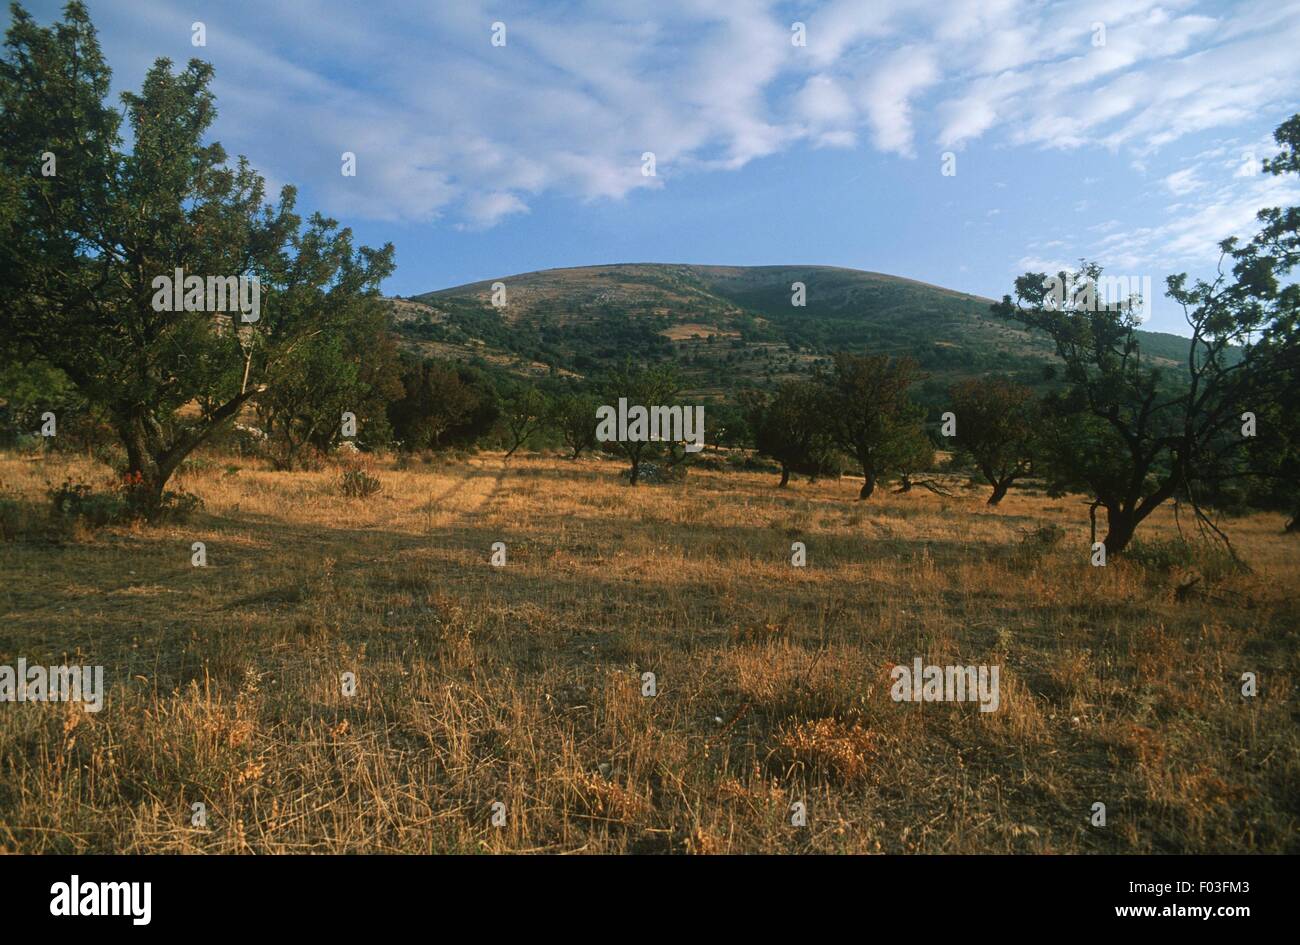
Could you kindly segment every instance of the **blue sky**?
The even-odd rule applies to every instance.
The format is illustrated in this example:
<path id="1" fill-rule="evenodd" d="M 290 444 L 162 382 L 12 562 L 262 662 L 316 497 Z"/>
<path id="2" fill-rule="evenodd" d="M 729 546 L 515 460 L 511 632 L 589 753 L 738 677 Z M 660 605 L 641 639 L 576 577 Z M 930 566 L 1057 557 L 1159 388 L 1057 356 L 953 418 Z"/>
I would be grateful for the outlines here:
<path id="1" fill-rule="evenodd" d="M 136 88 L 155 57 L 212 61 L 219 114 L 213 134 L 232 154 L 246 153 L 272 186 L 298 184 L 301 210 L 319 209 L 352 227 L 362 242 L 396 244 L 398 269 L 384 291 L 405 295 L 534 269 L 617 262 L 838 265 L 891 273 L 998 297 L 1027 269 L 1052 271 L 1084 257 L 1160 288 L 1168 272 L 1212 273 L 1220 238 L 1250 233 L 1259 207 L 1298 203 L 1300 183 L 1257 173 L 1258 161 L 1273 153 L 1272 128 L 1300 108 L 1300 2 L 921 0 L 791 3 L 750 0 L 626 2 L 387 2 L 91 0 L 89 6 L 119 89 Z M 1157 297 L 1148 327 L 1178 331 L 1182 315 Z M 62 4 L 28 2 L 38 20 L 50 22 Z M 356 177 L 339 173 L 344 151 L 356 154 Z M 193 23 L 204 23 L 206 46 L 193 46 Z M 955 155 L 956 175 L 943 175 L 944 154 Z M 655 154 L 655 176 L 642 173 L 647 150 Z M 493 45 L 494 24 L 504 24 L 504 45 Z"/>

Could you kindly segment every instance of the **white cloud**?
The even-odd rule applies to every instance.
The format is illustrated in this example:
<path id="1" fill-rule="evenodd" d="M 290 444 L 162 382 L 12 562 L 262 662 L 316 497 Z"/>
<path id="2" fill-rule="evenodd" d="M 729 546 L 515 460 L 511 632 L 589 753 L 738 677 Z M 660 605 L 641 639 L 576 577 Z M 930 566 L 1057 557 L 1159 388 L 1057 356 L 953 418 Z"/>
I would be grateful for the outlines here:
<path id="1" fill-rule="evenodd" d="M 1204 185 L 1197 176 L 1194 168 L 1186 168 L 1167 175 L 1163 181 L 1164 187 L 1173 194 L 1179 196 L 1193 192 Z"/>
<path id="2" fill-rule="evenodd" d="M 1230 127 L 1293 102 L 1300 79 L 1300 0 L 1254 0 L 1227 4 L 1181 0 L 954 0 L 940 5 L 920 0 L 832 0 L 794 9 L 766 0 L 663 0 L 654 4 L 617 0 L 501 7 L 476 0 L 445 4 L 397 0 L 372 9 L 311 0 L 289 5 L 231 0 L 205 14 L 221 112 L 217 132 L 230 151 L 247 153 L 270 177 L 307 183 L 324 209 L 336 215 L 490 226 L 523 213 L 543 193 L 583 200 L 618 200 L 636 189 L 669 186 L 675 177 L 705 169 L 735 169 L 795 146 L 868 147 L 909 158 L 932 141 L 937 151 L 982 143 L 1038 148 L 1104 148 L 1125 153 L 1138 171 L 1155 164 L 1161 148 L 1189 134 Z M 106 5 L 94 12 L 123 84 L 135 88 L 152 55 L 188 58 L 190 12 L 162 5 Z M 357 177 L 338 175 L 339 153 L 357 153 Z M 499 18 L 507 24 L 507 46 L 490 46 L 491 23 Z M 792 46 L 790 22 L 807 23 L 807 47 Z M 642 152 L 655 152 L 658 176 L 641 175 Z M 1192 185 L 1172 172 L 1164 183 L 1173 194 Z M 1106 45 L 1092 45 L 1094 21 L 1106 24 Z M 1230 148 L 1221 159 L 1240 169 L 1240 154 Z"/>
<path id="3" fill-rule="evenodd" d="M 507 215 L 518 213 L 528 213 L 528 206 L 513 194 L 502 192 L 494 192 L 474 195 L 466 201 L 466 211 L 472 225 L 479 228 L 485 228 L 494 225 Z"/>
<path id="4" fill-rule="evenodd" d="M 895 51 L 873 70 L 862 86 L 862 101 L 875 144 L 880 150 L 910 156 L 914 154 L 911 98 L 939 80 L 940 72 L 930 51 L 922 48 L 905 47 Z"/>
<path id="5" fill-rule="evenodd" d="M 1261 175 L 1254 178 L 1228 178 L 1216 187 L 1202 186 L 1188 192 L 1192 198 L 1167 209 L 1167 219 L 1162 223 L 1114 231 L 1087 248 L 1086 255 L 1109 267 L 1158 274 L 1166 274 L 1191 268 L 1213 266 L 1220 258 L 1219 243 L 1232 235 L 1246 240 L 1258 230 L 1257 213 L 1261 208 L 1296 205 L 1300 200 L 1300 182 L 1290 178 Z"/>

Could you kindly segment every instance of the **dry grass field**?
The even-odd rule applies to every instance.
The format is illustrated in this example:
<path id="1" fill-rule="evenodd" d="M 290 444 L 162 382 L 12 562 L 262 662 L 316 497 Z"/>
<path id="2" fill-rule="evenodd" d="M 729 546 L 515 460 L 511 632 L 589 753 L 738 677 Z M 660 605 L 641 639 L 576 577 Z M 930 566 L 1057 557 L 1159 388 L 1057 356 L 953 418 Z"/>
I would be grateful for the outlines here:
<path id="1" fill-rule="evenodd" d="M 216 458 L 179 478 L 206 506 L 189 524 L 40 536 L 48 489 L 67 478 L 101 484 L 109 471 L 85 458 L 0 456 L 0 491 L 24 517 L 0 545 L 0 662 L 104 664 L 107 704 L 97 715 L 74 704 L 0 704 L 0 850 L 27 852 L 915 852 L 944 853 L 1300 852 L 1300 737 L 1293 694 L 1300 609 L 1300 540 L 1283 536 L 1280 516 L 1233 520 L 1229 533 L 1253 571 L 1244 575 L 1207 562 L 1188 592 L 1189 570 L 1121 560 L 1091 568 L 1084 502 L 1012 493 L 998 510 L 985 508 L 983 489 L 945 498 L 920 489 L 857 503 L 854 481 L 797 482 L 779 491 L 773 475 L 693 470 L 685 484 L 627 487 L 615 462 L 485 454 L 469 459 L 373 465 L 383 491 L 365 500 L 340 495 L 338 470 L 284 474 Z M 1001 708 L 982 714 L 974 703 L 902 703 L 890 699 L 890 669 L 920 656 L 927 663 L 1000 665 Z M 1177 537 L 1173 514 L 1164 510 L 1139 536 L 1153 543 Z M 1057 545 L 1025 538 L 1054 523 L 1067 530 Z M 209 566 L 191 567 L 191 542 L 205 542 Z M 791 542 L 807 544 L 807 567 L 790 566 Z M 1242 672 L 1258 674 L 1259 695 L 1242 697 Z M 792 802 L 806 803 L 807 826 L 790 825 Z M 207 828 L 191 826 L 191 804 L 206 804 Z M 655 673 L 658 695 L 641 695 L 641 673 Z M 488 562 L 496 541 L 508 546 L 504 568 Z M 1106 804 L 1106 826 L 1089 824 L 1094 801 Z M 496 801 L 506 804 L 505 827 L 489 823 Z M 341 675 L 356 673 L 356 695 L 344 696 Z"/>

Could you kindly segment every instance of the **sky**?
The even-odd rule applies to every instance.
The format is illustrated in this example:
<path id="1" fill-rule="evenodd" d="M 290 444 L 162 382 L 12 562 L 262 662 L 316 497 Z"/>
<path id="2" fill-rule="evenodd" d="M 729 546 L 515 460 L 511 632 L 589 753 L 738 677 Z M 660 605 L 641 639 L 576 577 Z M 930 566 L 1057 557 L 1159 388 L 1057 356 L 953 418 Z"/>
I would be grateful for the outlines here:
<path id="1" fill-rule="evenodd" d="M 1131 280 L 1152 279 L 1151 330 L 1183 330 L 1182 314 L 1160 292 L 1169 273 L 1212 276 L 1224 237 L 1252 234 L 1258 208 L 1300 203 L 1300 181 L 1260 173 L 1259 162 L 1277 151 L 1271 132 L 1300 106 L 1300 0 L 1035 2 L 1023 0 L 871 0 L 796 3 L 731 0 L 491 2 L 267 0 L 90 0 L 88 5 L 114 76 L 114 92 L 137 88 L 158 56 L 180 65 L 196 56 L 214 64 L 218 116 L 211 135 L 231 154 L 246 154 L 272 187 L 295 183 L 301 211 L 319 210 L 353 229 L 360 243 L 395 243 L 397 267 L 383 291 L 406 295 L 543 268 L 629 262 L 744 265 L 827 264 L 889 273 L 997 298 L 1025 271 L 1057 271 L 1086 257 Z M 57 18 L 61 2 L 25 3 L 43 24 Z M 343 174 L 343 152 L 355 154 L 355 176 Z"/>

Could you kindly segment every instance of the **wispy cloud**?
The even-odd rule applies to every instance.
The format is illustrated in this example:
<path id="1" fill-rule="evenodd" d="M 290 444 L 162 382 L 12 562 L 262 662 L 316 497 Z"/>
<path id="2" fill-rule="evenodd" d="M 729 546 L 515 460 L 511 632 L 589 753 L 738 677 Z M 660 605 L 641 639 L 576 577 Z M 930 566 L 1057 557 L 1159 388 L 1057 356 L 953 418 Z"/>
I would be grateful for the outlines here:
<path id="1" fill-rule="evenodd" d="M 570 3 L 562 5 L 465 2 L 438 4 L 401 0 L 367 8 L 309 0 L 290 5 L 232 0 L 199 13 L 165 5 L 104 4 L 91 10 L 109 42 L 124 51 L 123 85 L 135 85 L 152 54 L 200 55 L 216 63 L 221 135 L 230 149 L 248 153 L 275 179 L 308 180 L 329 212 L 350 217 L 405 221 L 444 220 L 458 226 L 481 229 L 525 213 L 545 193 L 580 201 L 618 199 L 699 171 L 729 171 L 796 147 L 867 147 L 903 159 L 982 142 L 1036 149 L 1095 148 L 1130 152 L 1139 171 L 1166 145 L 1192 133 L 1228 128 L 1273 103 L 1286 102 L 1300 85 L 1300 2 L 1195 3 L 1190 0 L 1068 0 L 1052 3 L 1005 0 L 829 2 L 798 8 L 765 0 Z M 1196 218 L 1209 225 L 1239 219 L 1225 208 L 1262 193 L 1245 174 L 1235 196 L 1199 208 Z M 1163 178 L 1165 188 L 1181 197 L 1196 194 L 1196 171 L 1181 168 Z M 208 26 L 207 48 L 189 47 L 189 22 L 203 16 Z M 357 154 L 357 177 L 337 173 L 343 151 Z M 644 151 L 655 153 L 657 176 L 642 174 Z M 495 21 L 505 24 L 505 46 L 491 45 Z M 805 24 L 806 46 L 792 43 L 794 21 Z M 1222 157 L 1240 168 L 1240 154 Z"/>

